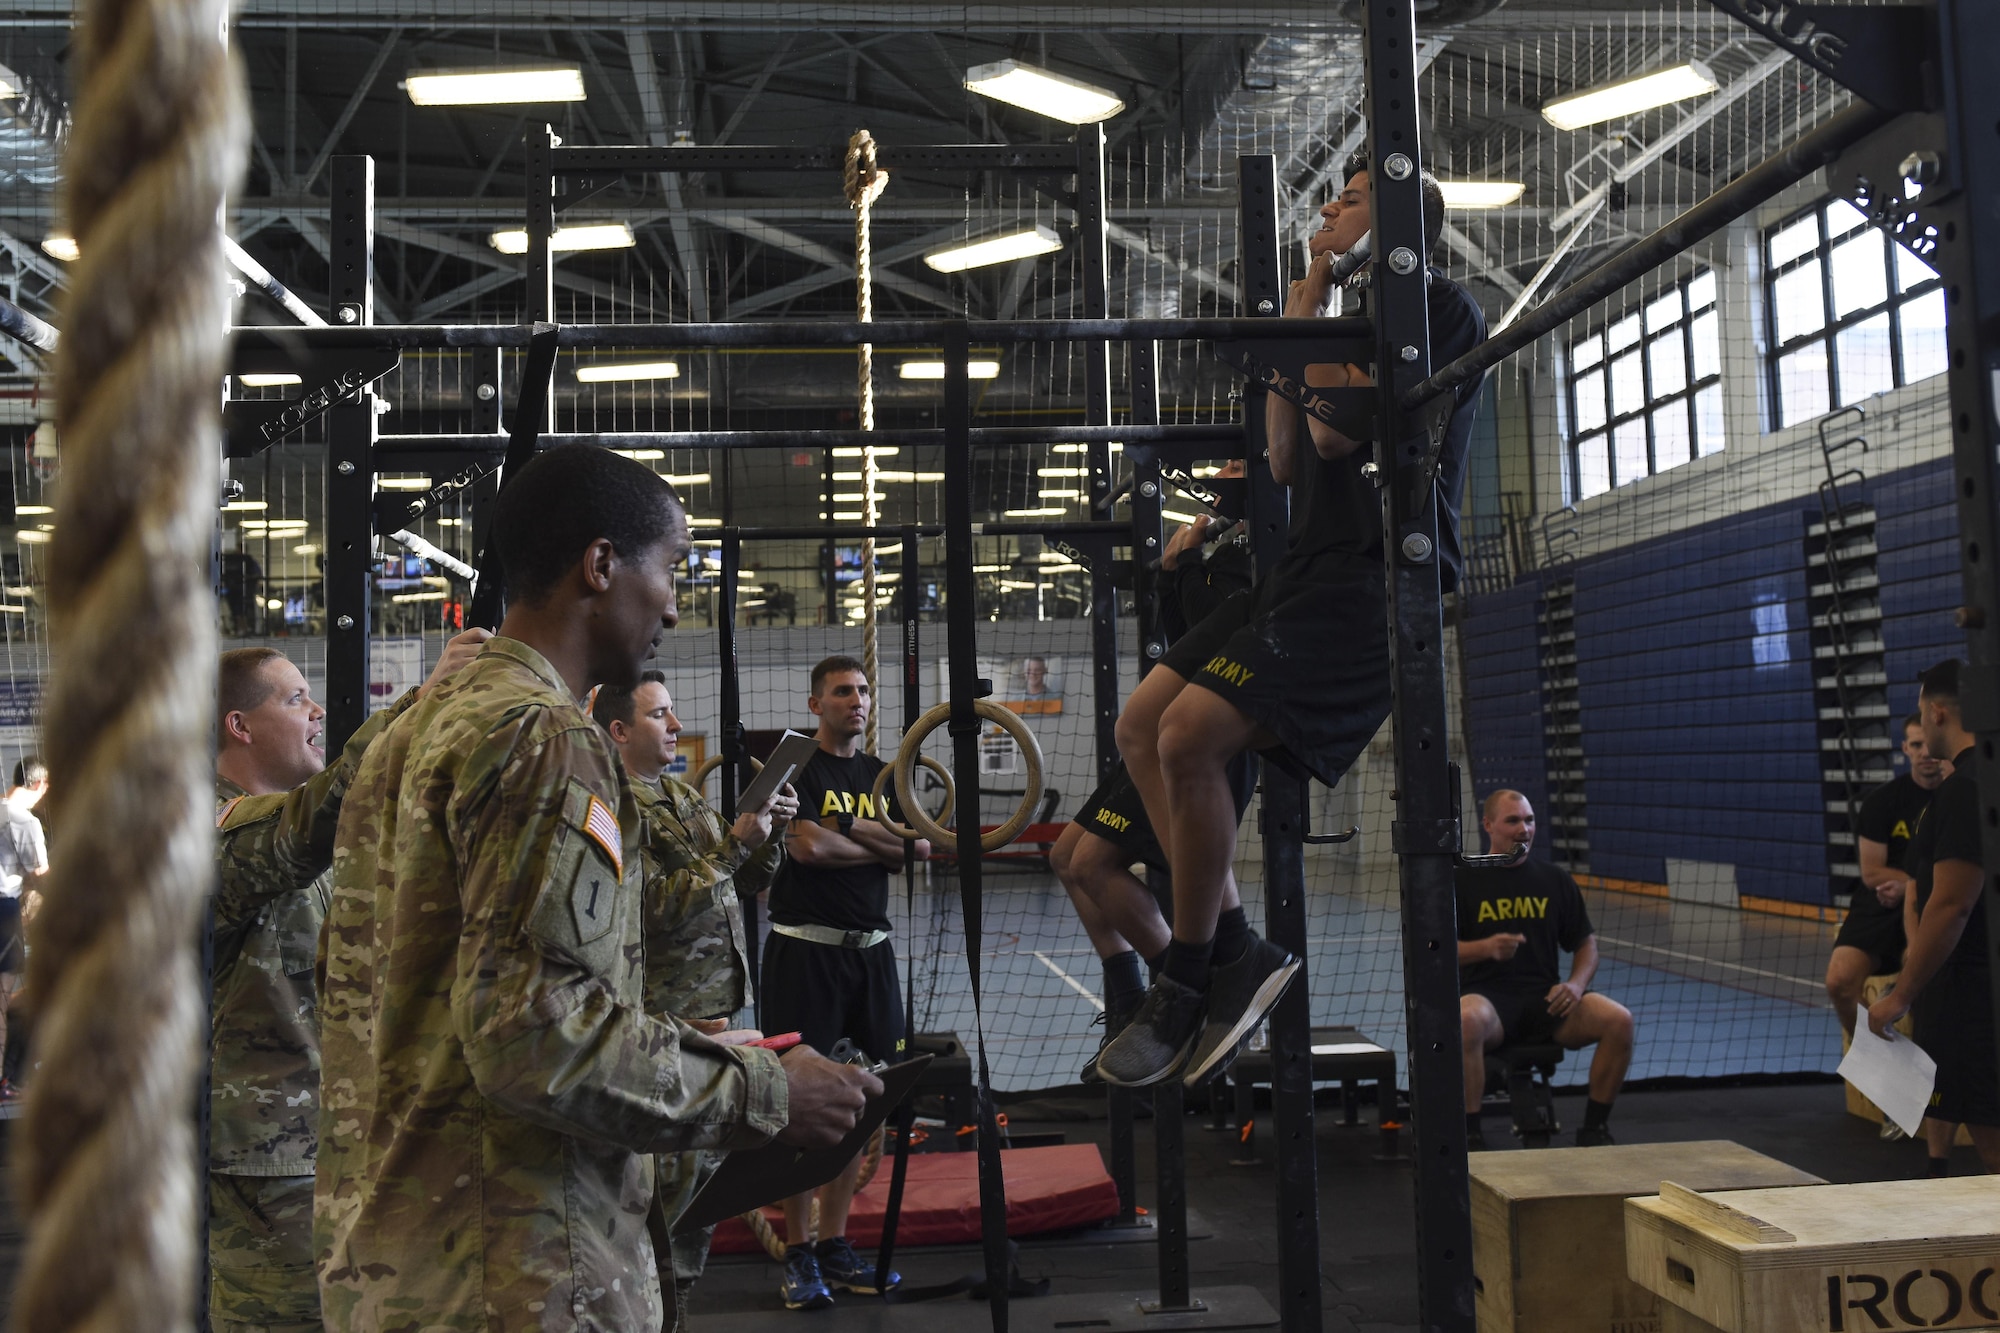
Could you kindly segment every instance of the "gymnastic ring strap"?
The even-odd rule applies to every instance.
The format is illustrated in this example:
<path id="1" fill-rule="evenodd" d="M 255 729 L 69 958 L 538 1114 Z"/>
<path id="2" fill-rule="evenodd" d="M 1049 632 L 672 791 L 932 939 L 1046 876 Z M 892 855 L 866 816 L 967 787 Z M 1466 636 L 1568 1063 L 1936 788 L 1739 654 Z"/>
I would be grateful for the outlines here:
<path id="1" fill-rule="evenodd" d="M 1006 822 L 980 835 L 981 850 L 994 852 L 1014 841 L 1031 821 L 1042 794 L 1044 782 L 1043 754 L 1033 733 L 1015 712 L 986 700 L 978 700 L 972 705 L 977 716 L 997 725 L 1013 739 L 1026 760 L 1025 788 L 1020 806 Z M 924 739 L 951 718 L 952 702 L 944 701 L 929 709 L 909 728 L 900 747 L 895 767 L 897 796 L 916 831 L 943 847 L 954 846 L 956 835 L 931 818 L 913 798 L 914 770 Z"/>
<path id="2" fill-rule="evenodd" d="M 894 766 L 885 764 L 876 777 L 871 792 L 875 817 L 888 831 L 907 841 L 914 841 L 926 836 L 914 828 L 897 822 L 890 815 L 883 794 L 884 783 L 894 774 Z M 956 807 L 956 790 L 949 771 L 941 762 L 927 755 L 919 755 L 918 762 L 942 781 L 946 796 L 944 806 L 934 818 L 941 825 L 950 820 Z"/>

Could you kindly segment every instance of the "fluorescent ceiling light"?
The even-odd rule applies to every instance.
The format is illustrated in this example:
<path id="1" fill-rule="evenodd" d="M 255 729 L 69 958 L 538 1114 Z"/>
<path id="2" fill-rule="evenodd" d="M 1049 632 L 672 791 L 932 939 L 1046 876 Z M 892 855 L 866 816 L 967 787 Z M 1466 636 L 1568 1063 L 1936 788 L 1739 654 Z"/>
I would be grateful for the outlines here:
<path id="1" fill-rule="evenodd" d="M 1059 506 L 1003 510 L 1005 517 L 1030 517 L 1057 516 L 1067 513 L 1066 508 Z"/>
<path id="2" fill-rule="evenodd" d="M 321 548 L 318 544 L 307 543 L 292 546 L 292 553 L 296 555 L 307 556 L 318 554 Z"/>
<path id="3" fill-rule="evenodd" d="M 45 544 L 51 541 L 52 534 L 48 532 L 35 530 L 26 530 L 17 533 L 17 541 L 24 544 Z"/>
<path id="4" fill-rule="evenodd" d="M 620 449 L 612 452 L 629 459 L 645 462 L 662 460 L 665 456 L 664 451 L 659 449 L 640 449 L 626 450 Z"/>
<path id="5" fill-rule="evenodd" d="M 690 474 L 663 474 L 663 480 L 674 486 L 688 486 L 708 484 L 712 478 L 710 473 L 705 472 Z"/>
<path id="6" fill-rule="evenodd" d="M 1010 59 L 969 68 L 963 85 L 972 92 L 1072 124 L 1095 123 L 1110 118 L 1125 109 L 1122 100 L 1109 90 Z"/>
<path id="7" fill-rule="evenodd" d="M 458 518 L 441 518 L 436 520 L 439 526 L 448 527 L 456 527 L 464 525 L 465 520 Z"/>
<path id="8" fill-rule="evenodd" d="M 1193 523 L 1197 516 L 1176 511 L 1162 510 L 1162 518 L 1184 523 Z"/>
<path id="9" fill-rule="evenodd" d="M 0 98 L 13 98 L 19 96 L 21 91 L 21 86 L 17 76 L 4 67 L 0 67 Z"/>
<path id="10" fill-rule="evenodd" d="M 50 231 L 41 243 L 42 250 L 53 258 L 67 262 L 75 261 L 79 257 L 80 251 L 76 241 L 68 233 L 60 231 Z"/>
<path id="11" fill-rule="evenodd" d="M 636 241 L 628 224 L 620 222 L 557 228 L 550 237 L 551 252 L 560 252 L 633 247 Z M 529 236 L 524 228 L 496 230 L 488 239 L 493 248 L 504 254 L 526 254 Z"/>
<path id="12" fill-rule="evenodd" d="M 894 455 L 900 452 L 900 447 L 890 446 L 868 446 L 865 450 L 861 447 L 835 447 L 832 452 L 833 456 L 839 458 L 859 458 L 865 455 L 879 457 Z"/>
<path id="13" fill-rule="evenodd" d="M 723 523 L 721 518 L 705 518 L 689 517 L 687 521 L 690 527 L 721 527 Z"/>
<path id="14" fill-rule="evenodd" d="M 24 605 L 4 604 L 0 604 L 0 613 L 17 614 L 26 614 L 28 608 Z"/>
<path id="15" fill-rule="evenodd" d="M 410 73 L 401 84 L 413 103 L 420 106 L 457 105 L 484 105 L 581 101 L 586 94 L 579 66 L 561 66 L 533 68 L 496 68 Z"/>
<path id="16" fill-rule="evenodd" d="M 1048 477 L 1069 478 L 1086 476 L 1088 472 L 1087 468 L 1073 467 L 1039 467 L 1037 471 L 1037 477 Z"/>
<path id="17" fill-rule="evenodd" d="M 576 379 L 583 383 L 618 382 L 677 378 L 680 374 L 678 363 L 671 361 L 615 362 L 582 367 L 576 370 Z M 626 244 L 631 244 L 628 230 Z"/>
<path id="18" fill-rule="evenodd" d="M 1037 494 L 1040 499 L 1062 499 L 1067 500 L 1081 498 L 1081 490 L 1073 489 L 1040 489 Z"/>
<path id="19" fill-rule="evenodd" d="M 262 388 L 301 384 L 302 380 L 299 374 L 287 372 L 273 373 L 245 373 L 236 377 L 239 384 L 245 387 Z"/>
<path id="20" fill-rule="evenodd" d="M 267 510 L 268 503 L 260 500 L 238 500 L 224 503 L 220 507 L 222 512 L 257 512 Z"/>
<path id="21" fill-rule="evenodd" d="M 1664 105 L 1713 92 L 1719 85 L 1706 66 L 1691 60 L 1683 64 L 1564 96 L 1546 103 L 1542 113 L 1546 120 L 1559 129 L 1569 130 L 1629 116 Z"/>
<path id="22" fill-rule="evenodd" d="M 834 521 L 860 521 L 864 520 L 864 514 L 859 511 L 835 511 L 832 516 Z"/>
<path id="23" fill-rule="evenodd" d="M 1053 228 L 1039 223 L 1030 229 L 988 237 L 924 255 L 924 263 L 935 271 L 951 273 L 1050 253 L 1064 248 L 1062 240 Z"/>
<path id="24" fill-rule="evenodd" d="M 403 477 L 378 477 L 377 484 L 379 488 L 387 490 L 418 491 L 428 491 L 432 486 L 432 480 L 427 476 L 407 476 Z"/>
<path id="25" fill-rule="evenodd" d="M 940 361 L 905 361 L 899 365 L 900 378 L 912 380 L 943 380 L 945 376 L 945 362 Z M 968 362 L 968 378 L 988 380 L 997 378 L 1000 370 L 999 361 L 973 360 Z"/>
<path id="26" fill-rule="evenodd" d="M 431 590 L 393 595 L 391 599 L 392 603 L 403 604 L 433 601 L 442 601 L 448 596 L 447 592 Z"/>
<path id="27" fill-rule="evenodd" d="M 1445 207 L 1459 209 L 1491 209 L 1513 204 L 1524 194 L 1524 183 L 1500 181 L 1458 181 L 1454 182 L 1440 182 Z"/>
<path id="28" fill-rule="evenodd" d="M 1042 551 L 1036 559 L 1046 564 L 1065 564 L 1072 563 L 1071 557 L 1055 551 Z"/>
<path id="29" fill-rule="evenodd" d="M 16 515 L 45 515 L 53 513 L 53 507 L 46 505 L 34 505 L 16 505 Z"/>
<path id="30" fill-rule="evenodd" d="M 1006 572 L 1012 567 L 1005 564 L 974 565 L 974 573 L 1001 573 Z"/>

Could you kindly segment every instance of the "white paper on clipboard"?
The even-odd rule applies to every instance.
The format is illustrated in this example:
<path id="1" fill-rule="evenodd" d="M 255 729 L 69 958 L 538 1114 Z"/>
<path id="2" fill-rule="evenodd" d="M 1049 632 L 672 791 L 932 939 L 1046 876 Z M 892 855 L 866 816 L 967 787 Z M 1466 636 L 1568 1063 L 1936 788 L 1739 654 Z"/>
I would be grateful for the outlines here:
<path id="1" fill-rule="evenodd" d="M 747 812 L 759 809 L 803 768 L 819 747 L 816 738 L 788 729 L 774 747 L 763 768 L 738 796 L 736 809 Z"/>
<path id="2" fill-rule="evenodd" d="M 1892 1029 L 1886 1040 L 1873 1035 L 1864 1009 L 1860 1014 L 1850 1048 L 1837 1072 L 1912 1137 L 1917 1136 L 1935 1085 L 1936 1062 L 1912 1040 Z"/>

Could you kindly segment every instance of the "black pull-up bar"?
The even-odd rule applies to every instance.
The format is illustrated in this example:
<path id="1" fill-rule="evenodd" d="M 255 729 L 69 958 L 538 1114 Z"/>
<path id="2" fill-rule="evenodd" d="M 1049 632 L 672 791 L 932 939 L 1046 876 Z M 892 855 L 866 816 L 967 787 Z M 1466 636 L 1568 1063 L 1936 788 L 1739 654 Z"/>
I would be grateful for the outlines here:
<path id="1" fill-rule="evenodd" d="M 1838 159 L 1843 152 L 1895 118 L 1891 113 L 1859 100 L 1795 143 L 1679 215 L 1660 229 L 1618 253 L 1468 353 L 1440 369 L 1401 397 L 1401 406 L 1409 411 L 1466 383 L 1785 190 Z"/>

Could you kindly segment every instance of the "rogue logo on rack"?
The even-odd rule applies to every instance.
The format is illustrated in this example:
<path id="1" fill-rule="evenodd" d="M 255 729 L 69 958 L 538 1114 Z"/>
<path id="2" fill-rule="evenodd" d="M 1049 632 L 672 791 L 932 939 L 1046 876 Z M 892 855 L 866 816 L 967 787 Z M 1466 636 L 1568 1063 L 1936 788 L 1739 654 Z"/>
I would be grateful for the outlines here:
<path id="1" fill-rule="evenodd" d="M 1768 0 L 1712 0 L 1794 53 L 1815 59 L 1829 66 L 1838 64 L 1848 50 L 1847 39 L 1820 26 L 1818 11 L 1821 7 Z"/>

